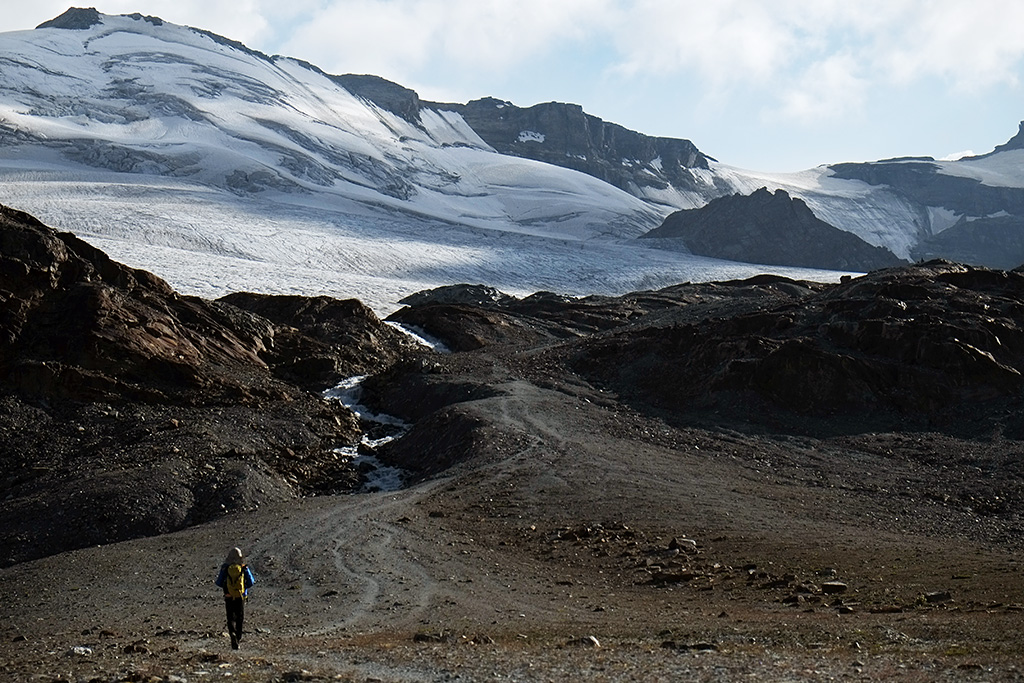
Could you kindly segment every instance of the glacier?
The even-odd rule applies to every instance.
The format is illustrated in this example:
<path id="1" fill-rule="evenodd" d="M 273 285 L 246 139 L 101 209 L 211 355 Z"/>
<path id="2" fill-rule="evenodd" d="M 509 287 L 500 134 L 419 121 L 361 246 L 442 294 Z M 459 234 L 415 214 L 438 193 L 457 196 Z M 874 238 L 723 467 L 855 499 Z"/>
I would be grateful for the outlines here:
<path id="1" fill-rule="evenodd" d="M 840 176 L 829 166 L 788 174 L 757 173 L 714 161 L 688 170 L 689 186 L 656 183 L 620 187 L 564 166 L 496 152 L 453 106 L 423 102 L 411 118 L 341 86 L 342 80 L 297 59 L 265 55 L 208 32 L 137 15 L 114 16 L 69 9 L 75 28 L 44 28 L 0 34 L 0 203 L 32 213 L 45 223 L 75 233 L 128 265 L 154 272 L 182 292 L 212 298 L 235 290 L 359 298 L 383 315 L 395 309 L 404 295 L 456 281 L 486 284 L 518 296 L 545 289 L 571 295 L 618 294 L 683 282 L 742 278 L 768 271 L 791 277 L 834 282 L 838 272 L 728 262 L 651 248 L 635 240 L 677 209 L 698 207 L 722 194 L 781 189 L 805 200 L 819 218 L 907 259 L 922 239 L 954 224 L 964 213 L 940 206 L 927 206 L 886 185 Z M 980 159 L 935 163 L 940 171 L 972 182 L 1022 187 L 1020 149 Z M 621 160 L 663 178 L 662 158 Z M 547 145 L 544 130 L 521 131 L 530 146 Z"/>

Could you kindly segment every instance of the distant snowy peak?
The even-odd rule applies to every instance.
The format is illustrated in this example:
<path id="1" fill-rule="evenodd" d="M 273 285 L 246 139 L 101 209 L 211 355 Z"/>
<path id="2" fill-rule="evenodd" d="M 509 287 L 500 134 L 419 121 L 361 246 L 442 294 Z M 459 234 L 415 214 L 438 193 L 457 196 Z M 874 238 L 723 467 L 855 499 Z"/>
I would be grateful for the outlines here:
<path id="1" fill-rule="evenodd" d="M 102 23 L 102 15 L 94 8 L 76 8 L 72 7 L 58 17 L 42 23 L 35 28 L 39 29 L 54 28 L 74 30 L 85 30 Z M 160 19 L 148 18 L 158 25 L 164 23 Z"/>
<path id="2" fill-rule="evenodd" d="M 33 160 L 116 172 L 181 178 L 246 195 L 255 194 L 301 204 L 349 201 L 472 226 L 581 239 L 597 236 L 633 237 L 656 225 L 668 210 L 590 175 L 496 151 L 464 118 L 457 105 L 423 105 L 415 92 L 371 75 L 332 76 L 304 61 L 262 54 L 224 37 L 137 14 L 113 16 L 75 8 L 36 30 L 0 35 L 0 162 Z"/>
<path id="3" fill-rule="evenodd" d="M 71 10 L 33 30 L 0 34 L 0 169 L 74 173 L 111 172 L 128 185 L 146 178 L 171 179 L 239 197 L 359 215 L 394 215 L 411 226 L 426 219 L 476 229 L 573 240 L 634 238 L 656 227 L 674 210 L 700 208 L 717 197 L 750 194 L 762 187 L 802 199 L 818 218 L 902 259 L 963 255 L 981 266 L 1024 258 L 1024 130 L 988 155 L 947 162 L 921 158 L 825 166 L 799 173 L 769 174 L 730 167 L 703 153 L 690 140 L 647 136 L 589 114 L 577 105 L 552 102 L 523 107 L 491 97 L 460 104 L 422 101 L 415 91 L 373 75 L 331 75 L 302 60 L 263 54 L 227 37 L 138 14 L 112 16 L 81 8 Z"/>
<path id="4" fill-rule="evenodd" d="M 689 140 L 651 137 L 606 121 L 585 112 L 579 105 L 556 102 L 544 103 L 525 108 L 489 96 L 463 104 L 422 101 L 414 91 L 374 75 L 349 75 L 328 77 L 348 90 L 415 125 L 422 125 L 423 111 L 456 112 L 484 142 L 499 153 L 539 161 L 585 173 L 645 200 L 673 207 L 682 204 L 702 203 L 720 194 L 721 190 L 708 180 L 709 158 Z"/>

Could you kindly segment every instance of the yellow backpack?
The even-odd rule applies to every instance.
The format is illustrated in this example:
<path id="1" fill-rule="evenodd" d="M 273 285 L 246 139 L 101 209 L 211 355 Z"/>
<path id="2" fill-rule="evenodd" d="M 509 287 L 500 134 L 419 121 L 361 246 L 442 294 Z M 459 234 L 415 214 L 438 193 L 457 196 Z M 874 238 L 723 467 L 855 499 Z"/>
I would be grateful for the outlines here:
<path id="1" fill-rule="evenodd" d="M 228 596 L 237 598 L 240 597 L 245 597 L 246 590 L 245 589 L 244 566 L 239 564 L 233 564 L 227 567 L 226 587 Z"/>

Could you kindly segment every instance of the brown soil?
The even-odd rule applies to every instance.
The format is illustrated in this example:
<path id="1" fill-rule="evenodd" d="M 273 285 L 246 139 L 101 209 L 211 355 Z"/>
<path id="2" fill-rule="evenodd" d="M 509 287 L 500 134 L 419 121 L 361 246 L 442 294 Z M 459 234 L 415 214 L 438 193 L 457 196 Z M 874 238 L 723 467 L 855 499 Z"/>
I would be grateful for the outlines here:
<path id="1" fill-rule="evenodd" d="M 517 301 L 457 286 L 440 301 L 430 297 L 395 316 L 442 338 L 455 353 L 409 352 L 409 342 L 355 302 L 242 295 L 214 303 L 179 297 L 151 275 L 125 269 L 71 236 L 57 234 L 25 216 L 0 210 L 0 332 L 0 596 L 0 679 L 18 681 L 253 681 L 646 680 L 1020 680 L 1024 663 L 1024 573 L 1019 563 L 1024 499 L 1024 329 L 1019 325 L 1024 276 L 939 263 L 876 273 L 832 287 L 765 277 L 738 283 L 687 285 L 615 298 L 572 300 L 545 293 Z M 359 478 L 331 449 L 358 439 L 357 420 L 344 408 L 317 395 L 318 381 L 365 372 L 366 401 L 413 424 L 408 434 L 376 455 L 409 471 L 409 487 L 396 493 L 340 494 Z M 215 576 L 223 556 L 236 544 L 245 550 L 256 575 L 241 650 L 231 650 Z"/>
<path id="2" fill-rule="evenodd" d="M 76 551 L 2 570 L 0 592 L 5 596 L 0 637 L 0 666 L 15 680 L 195 680 L 228 675 L 248 680 L 553 680 L 582 675 L 597 680 L 849 679 L 1017 680 L 1022 649 L 1021 569 L 1015 555 L 1020 534 L 966 510 L 914 496 L 922 478 L 942 479 L 895 451 L 903 437 L 872 435 L 821 446 L 789 439 L 672 428 L 630 412 L 514 379 L 498 385 L 503 395 L 462 405 L 460 411 L 489 425 L 489 438 L 475 460 L 399 493 L 320 497 L 269 506 L 169 535 Z M 259 581 L 247 606 L 246 637 L 237 653 L 229 648 L 214 577 L 221 558 L 234 543 L 245 548 Z M 939 435 L 921 435 L 914 447 L 964 448 Z"/>

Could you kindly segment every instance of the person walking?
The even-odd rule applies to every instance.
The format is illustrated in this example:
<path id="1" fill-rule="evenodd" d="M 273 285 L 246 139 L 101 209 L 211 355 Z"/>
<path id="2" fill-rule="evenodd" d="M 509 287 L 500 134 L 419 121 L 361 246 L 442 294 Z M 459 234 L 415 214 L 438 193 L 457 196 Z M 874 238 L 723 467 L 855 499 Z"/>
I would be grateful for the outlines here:
<path id="1" fill-rule="evenodd" d="M 243 554 L 240 548 L 236 547 L 230 550 L 224 562 L 221 566 L 215 584 L 223 589 L 225 602 L 228 628 L 231 640 L 231 649 L 238 649 L 243 633 L 244 605 L 247 597 L 249 588 L 255 583 L 254 575 L 244 561 Z"/>

